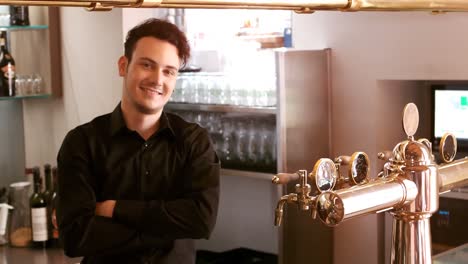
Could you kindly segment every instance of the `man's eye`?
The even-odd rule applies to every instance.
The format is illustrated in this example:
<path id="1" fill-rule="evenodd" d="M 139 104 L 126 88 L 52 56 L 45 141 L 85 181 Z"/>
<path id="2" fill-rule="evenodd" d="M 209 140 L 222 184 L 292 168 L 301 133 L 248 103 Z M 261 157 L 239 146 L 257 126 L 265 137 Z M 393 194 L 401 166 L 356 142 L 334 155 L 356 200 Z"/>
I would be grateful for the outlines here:
<path id="1" fill-rule="evenodd" d="M 172 70 L 164 70 L 164 74 L 168 75 L 169 76 L 176 76 L 177 72 L 176 74 L 176 71 Z"/>
<path id="2" fill-rule="evenodd" d="M 151 64 L 149 63 L 142 63 L 143 68 L 148 69 L 152 68 L 151 67 Z"/>

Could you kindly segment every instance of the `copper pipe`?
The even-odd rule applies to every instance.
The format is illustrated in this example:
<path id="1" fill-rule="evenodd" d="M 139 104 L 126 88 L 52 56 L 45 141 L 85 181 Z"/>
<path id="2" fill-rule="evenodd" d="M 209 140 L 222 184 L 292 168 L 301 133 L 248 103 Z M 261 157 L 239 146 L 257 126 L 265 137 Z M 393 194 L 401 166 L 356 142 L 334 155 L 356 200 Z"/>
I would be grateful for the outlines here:
<path id="1" fill-rule="evenodd" d="M 164 8 L 218 8 L 223 9 L 227 8 L 234 9 L 269 9 L 292 10 L 298 11 L 311 9 L 318 10 L 329 10 L 345 8 L 349 5 L 348 0 L 301 1 L 269 0 L 268 1 L 262 0 L 203 0 L 130 0 L 75 0 L 61 1 L 25 0 L 0 0 L 0 4 L 13 5 L 52 6 L 65 6 L 90 7 L 94 3 L 98 3 L 103 6 L 125 7 L 144 8 L 155 8 L 159 7 Z"/>
<path id="2" fill-rule="evenodd" d="M 289 0 L 291 1 L 283 0 L 98 0 L 91 0 L 45 1 L 39 0 L 0 0 L 0 4 L 5 5 L 29 5 L 64 6 L 91 7 L 98 4 L 104 7 L 123 7 L 146 8 L 154 8 L 158 7 L 169 8 L 218 8 L 223 9 L 227 8 L 234 9 L 272 9 L 293 10 L 299 13 L 310 13 L 316 10 L 343 11 L 432 11 L 436 12 L 445 11 L 468 11 L 468 2 L 464 0 Z"/>
<path id="3" fill-rule="evenodd" d="M 0 0 L 0 4 L 3 5 L 17 5 L 38 6 L 54 6 L 75 7 L 90 7 L 94 5 L 94 3 L 90 1 L 85 2 L 79 1 L 32 1 L 14 0 L 8 1 L 10 0 Z"/>
<path id="4" fill-rule="evenodd" d="M 391 263 L 428 264 L 432 264 L 431 253 L 431 236 L 429 219 L 433 213 L 437 211 L 439 203 L 439 175 L 438 166 L 433 163 L 431 153 L 427 146 L 423 143 L 418 141 L 409 141 L 406 146 L 403 157 L 405 158 L 405 166 L 402 167 L 402 176 L 409 181 L 414 182 L 417 188 L 418 194 L 415 201 L 390 212 L 394 217 L 393 221 L 392 240 Z"/>
<path id="5" fill-rule="evenodd" d="M 468 158 L 464 158 L 454 161 L 451 163 L 439 166 L 439 175 L 440 181 L 439 192 L 441 193 L 449 191 L 452 189 L 468 185 Z"/>
<path id="6" fill-rule="evenodd" d="M 397 216 L 393 217 L 392 242 L 391 259 L 390 263 L 395 264 L 428 264 L 432 263 L 431 258 L 431 238 L 429 216 L 421 219 L 414 219 L 410 220 L 401 218 Z"/>
<path id="7" fill-rule="evenodd" d="M 320 194 L 317 198 L 317 213 L 322 222 L 329 226 L 334 226 L 338 224 L 342 221 L 357 216 L 379 212 L 402 206 L 414 200 L 418 194 L 417 186 L 413 182 L 398 176 L 393 176 L 388 179 L 377 179 L 366 184 L 354 186 L 350 188 Z"/>

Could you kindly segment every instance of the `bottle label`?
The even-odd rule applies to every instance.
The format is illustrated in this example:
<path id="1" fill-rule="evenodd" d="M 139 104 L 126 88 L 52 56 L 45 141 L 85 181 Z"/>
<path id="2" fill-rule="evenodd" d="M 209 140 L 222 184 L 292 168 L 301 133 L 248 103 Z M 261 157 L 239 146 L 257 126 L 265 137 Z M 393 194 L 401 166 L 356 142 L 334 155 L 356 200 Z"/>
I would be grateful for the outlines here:
<path id="1" fill-rule="evenodd" d="M 9 80 L 15 77 L 15 66 L 10 63 L 8 63 L 6 67 L 6 69 L 2 69 L 3 72 L 4 70 L 4 74 L 5 78 L 9 79 Z M 6 54 L 5 57 L 7 57 L 8 58 Z"/>
<path id="2" fill-rule="evenodd" d="M 32 221 L 33 241 L 47 241 L 48 239 L 47 222 L 47 210 L 44 206 L 44 208 L 32 208 L 31 211 Z"/>

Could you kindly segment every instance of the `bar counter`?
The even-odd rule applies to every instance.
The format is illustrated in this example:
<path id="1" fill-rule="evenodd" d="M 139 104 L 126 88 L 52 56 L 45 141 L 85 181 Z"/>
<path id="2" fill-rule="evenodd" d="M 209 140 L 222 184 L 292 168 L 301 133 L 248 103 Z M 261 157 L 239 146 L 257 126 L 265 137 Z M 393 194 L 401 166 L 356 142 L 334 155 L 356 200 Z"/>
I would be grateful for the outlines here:
<path id="1" fill-rule="evenodd" d="M 0 246 L 0 264 L 26 264 L 24 263 L 32 264 L 74 264 L 80 262 L 81 258 L 70 258 L 65 256 L 62 249 L 43 249 L 21 248 L 15 248 L 7 246 Z"/>
<path id="2" fill-rule="evenodd" d="M 72 258 L 66 257 L 61 249 L 46 249 L 18 248 L 14 248 L 6 246 L 0 246 L 0 264 L 26 264 L 24 263 L 32 264 L 76 264 L 80 262 L 81 258 Z M 433 256 L 433 264 L 464 264 L 468 263 L 468 243 L 451 250 Z"/>
<path id="3" fill-rule="evenodd" d="M 468 243 L 465 244 L 447 251 L 441 253 L 433 257 L 433 264 L 464 264 L 468 263 Z"/>

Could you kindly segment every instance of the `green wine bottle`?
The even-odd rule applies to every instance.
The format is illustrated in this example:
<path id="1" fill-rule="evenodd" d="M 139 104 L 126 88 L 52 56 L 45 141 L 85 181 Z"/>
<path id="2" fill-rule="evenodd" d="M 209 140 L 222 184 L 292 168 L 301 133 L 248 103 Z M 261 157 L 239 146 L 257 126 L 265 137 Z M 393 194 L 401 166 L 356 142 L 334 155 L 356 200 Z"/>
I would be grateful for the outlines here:
<path id="1" fill-rule="evenodd" d="M 47 211 L 47 206 L 46 199 L 41 191 L 42 180 L 40 176 L 40 171 L 39 167 L 33 167 L 34 185 L 34 192 L 31 196 L 30 201 L 31 213 L 32 233 L 33 237 L 32 242 L 32 246 L 36 248 L 44 248 L 47 246 L 48 234 Z"/>
<path id="2" fill-rule="evenodd" d="M 47 208 L 48 238 L 47 246 L 50 247 L 55 247 L 55 243 L 52 232 L 53 232 L 52 217 L 53 205 L 55 198 L 55 192 L 53 184 L 52 175 L 52 169 L 50 164 L 45 164 L 44 167 L 45 183 L 46 186 L 43 194 L 45 199 L 46 199 Z"/>

